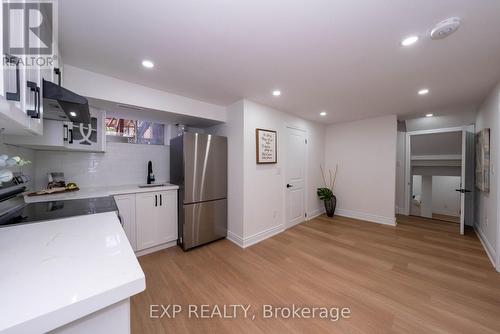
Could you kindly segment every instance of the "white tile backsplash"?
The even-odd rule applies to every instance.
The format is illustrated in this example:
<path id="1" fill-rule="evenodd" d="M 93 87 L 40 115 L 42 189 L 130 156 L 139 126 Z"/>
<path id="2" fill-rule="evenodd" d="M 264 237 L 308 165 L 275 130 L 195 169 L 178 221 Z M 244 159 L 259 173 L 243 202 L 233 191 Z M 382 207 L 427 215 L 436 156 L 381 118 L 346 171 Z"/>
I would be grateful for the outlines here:
<path id="1" fill-rule="evenodd" d="M 35 177 L 35 185 L 37 189 L 46 187 L 47 181 L 47 172 L 64 172 L 66 182 L 75 182 L 81 187 L 109 186 L 146 183 L 147 173 L 147 164 L 150 159 L 153 164 L 153 170 L 157 182 L 169 181 L 169 146 L 131 144 L 107 142 L 105 153 L 95 153 L 52 151 L 35 151 L 36 164 Z"/>

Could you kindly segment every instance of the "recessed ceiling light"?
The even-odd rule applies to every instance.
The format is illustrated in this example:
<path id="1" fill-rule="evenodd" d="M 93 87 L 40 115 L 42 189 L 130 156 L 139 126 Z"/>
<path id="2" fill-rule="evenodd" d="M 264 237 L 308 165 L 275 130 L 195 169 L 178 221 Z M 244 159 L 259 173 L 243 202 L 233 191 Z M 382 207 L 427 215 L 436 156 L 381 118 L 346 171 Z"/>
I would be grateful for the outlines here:
<path id="1" fill-rule="evenodd" d="M 281 95 L 281 91 L 279 90 L 274 90 L 272 93 L 273 96 L 280 96 Z"/>
<path id="2" fill-rule="evenodd" d="M 328 114 L 324 111 L 322 112 L 320 112 L 320 116 L 325 116 Z"/>
<path id="3" fill-rule="evenodd" d="M 154 63 L 152 61 L 148 60 L 143 60 L 142 63 L 143 67 L 148 68 L 152 68 L 154 67 Z"/>
<path id="4" fill-rule="evenodd" d="M 426 117 L 431 117 L 435 116 L 431 113 L 429 113 L 424 116 Z"/>
<path id="5" fill-rule="evenodd" d="M 407 46 L 413 45 L 415 43 L 419 40 L 419 37 L 417 36 L 410 36 L 402 40 L 401 45 L 406 47 Z"/>
<path id="6" fill-rule="evenodd" d="M 429 93 L 429 89 L 425 88 L 424 89 L 420 89 L 418 92 L 419 95 L 427 95 Z"/>
<path id="7" fill-rule="evenodd" d="M 69 116 L 76 117 L 77 115 L 77 113 L 73 111 L 72 110 L 69 114 L 71 115 Z"/>

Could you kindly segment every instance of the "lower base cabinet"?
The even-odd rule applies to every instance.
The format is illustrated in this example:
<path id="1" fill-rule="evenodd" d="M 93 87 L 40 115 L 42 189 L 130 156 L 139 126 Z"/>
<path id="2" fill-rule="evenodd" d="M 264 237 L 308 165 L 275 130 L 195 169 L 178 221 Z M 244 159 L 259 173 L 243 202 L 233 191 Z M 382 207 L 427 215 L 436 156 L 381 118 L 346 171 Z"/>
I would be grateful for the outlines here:
<path id="1" fill-rule="evenodd" d="M 115 201 L 119 211 L 119 217 L 126 235 L 135 253 L 137 249 L 136 242 L 136 207 L 135 194 L 127 194 L 125 195 L 118 195 L 114 196 Z"/>
<path id="2" fill-rule="evenodd" d="M 177 207 L 177 190 L 167 190 L 169 191 L 149 192 L 114 196 L 117 205 L 124 230 L 134 251 L 138 252 L 176 241 L 178 236 L 177 230 L 178 226 Z"/>

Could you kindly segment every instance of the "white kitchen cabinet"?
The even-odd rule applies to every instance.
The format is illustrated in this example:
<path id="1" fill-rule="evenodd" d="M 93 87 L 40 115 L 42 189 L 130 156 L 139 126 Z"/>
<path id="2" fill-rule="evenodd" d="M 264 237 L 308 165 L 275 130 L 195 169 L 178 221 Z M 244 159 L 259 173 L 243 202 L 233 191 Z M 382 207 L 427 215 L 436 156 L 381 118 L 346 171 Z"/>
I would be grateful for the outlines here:
<path id="1" fill-rule="evenodd" d="M 157 216 L 158 218 L 157 210 L 158 193 L 154 192 L 149 193 L 136 194 L 136 224 L 137 246 L 137 250 L 141 250 L 152 247 L 158 244 L 157 225 L 158 227 Z"/>
<path id="2" fill-rule="evenodd" d="M 136 239 L 137 251 L 143 250 L 177 240 L 177 191 L 162 191 L 158 192 L 151 192 L 136 194 Z"/>
<path id="3" fill-rule="evenodd" d="M 159 193 L 160 197 L 160 201 L 158 209 L 158 233 L 159 243 L 164 243 L 173 241 L 177 240 L 178 236 L 178 219 L 177 215 L 178 211 L 177 195 L 177 191 L 163 191 Z"/>
<path id="4" fill-rule="evenodd" d="M 136 241 L 136 203 L 135 194 L 127 194 L 125 195 L 118 195 L 114 196 L 115 201 L 119 211 L 119 216 L 124 230 L 131 245 L 134 252 L 137 250 Z"/>
<path id="5" fill-rule="evenodd" d="M 26 66 L 28 61 L 32 61 L 38 55 L 22 51 L 14 50 L 10 45 L 24 41 L 24 12 L 18 9 L 10 10 L 10 6 L 18 6 L 20 2 L 5 2 L 0 9 L 0 17 L 7 17 L 11 20 L 8 24 L 9 32 L 3 32 L 4 26 L 0 27 L 0 36 L 8 35 L 10 40 L 6 43 L 1 43 L 0 49 L 2 60 L 0 67 L 1 72 L 0 79 L 0 119 L 4 133 L 9 134 L 32 135 L 41 135 L 43 131 L 42 80 L 41 69 L 34 60 L 35 66 Z M 29 42 L 41 44 L 38 39 Z M 9 15 L 4 15 L 3 10 L 7 10 Z"/>
<path id="6" fill-rule="evenodd" d="M 37 59 L 38 54 L 33 54 L 33 49 L 42 45 L 39 38 L 30 39 L 30 52 L 23 52 L 10 46 L 14 42 L 0 43 L 0 54 L 2 58 L 0 65 L 0 128 L 3 128 L 2 132 L 6 134 L 39 136 L 43 134 L 44 129 L 43 122 L 43 79 L 58 83 L 63 79 L 56 74 L 63 65 L 60 57 L 57 38 L 53 37 L 52 56 L 42 55 L 45 59 Z M 17 7 L 10 11 L 10 6 L 19 6 L 23 1 L 4 2 L 0 9 L 0 17 L 7 17 L 12 21 L 7 24 L 9 31 L 4 31 L 4 25 L 0 23 L 0 36 L 8 35 L 17 44 L 25 39 L 24 12 Z M 53 26 L 53 32 L 57 32 L 57 26 Z M 57 25 L 57 20 L 53 20 L 54 25 Z M 24 66 L 28 63 L 35 66 Z M 5 15 L 4 11 L 8 11 L 9 15 Z M 53 63 L 49 63 L 49 59 L 53 59 Z M 42 62 L 44 66 L 36 66 Z M 31 7 L 36 3 L 30 2 Z"/>
<path id="7" fill-rule="evenodd" d="M 37 150 L 79 151 L 94 152 L 104 152 L 106 147 L 106 142 L 104 129 L 105 123 L 105 112 L 91 108 L 90 112 L 92 123 L 91 125 L 75 124 L 68 122 L 49 120 L 45 120 L 43 124 L 43 136 L 37 136 L 6 135 L 4 138 L 5 143 Z"/>
<path id="8" fill-rule="evenodd" d="M 104 152 L 106 143 L 105 132 L 105 111 L 98 111 L 94 109 L 90 109 L 91 123 L 89 124 L 78 124 L 70 122 L 64 122 L 63 127 L 64 135 L 63 139 L 66 148 L 70 150 L 85 151 Z"/>

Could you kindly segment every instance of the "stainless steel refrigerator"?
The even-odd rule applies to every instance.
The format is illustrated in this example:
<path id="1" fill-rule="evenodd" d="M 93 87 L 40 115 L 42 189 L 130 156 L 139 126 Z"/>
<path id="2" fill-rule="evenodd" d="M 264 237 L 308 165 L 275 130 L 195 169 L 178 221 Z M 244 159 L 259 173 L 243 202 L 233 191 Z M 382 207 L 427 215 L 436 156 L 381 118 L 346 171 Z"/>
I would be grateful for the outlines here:
<path id="1" fill-rule="evenodd" d="M 179 224 L 178 229 L 179 233 L 178 244 L 185 250 L 198 246 L 226 237 L 227 233 L 227 137 L 215 136 L 207 134 L 191 133 L 187 132 L 180 136 L 170 140 L 170 182 L 179 186 L 179 204 L 178 208 Z"/>

